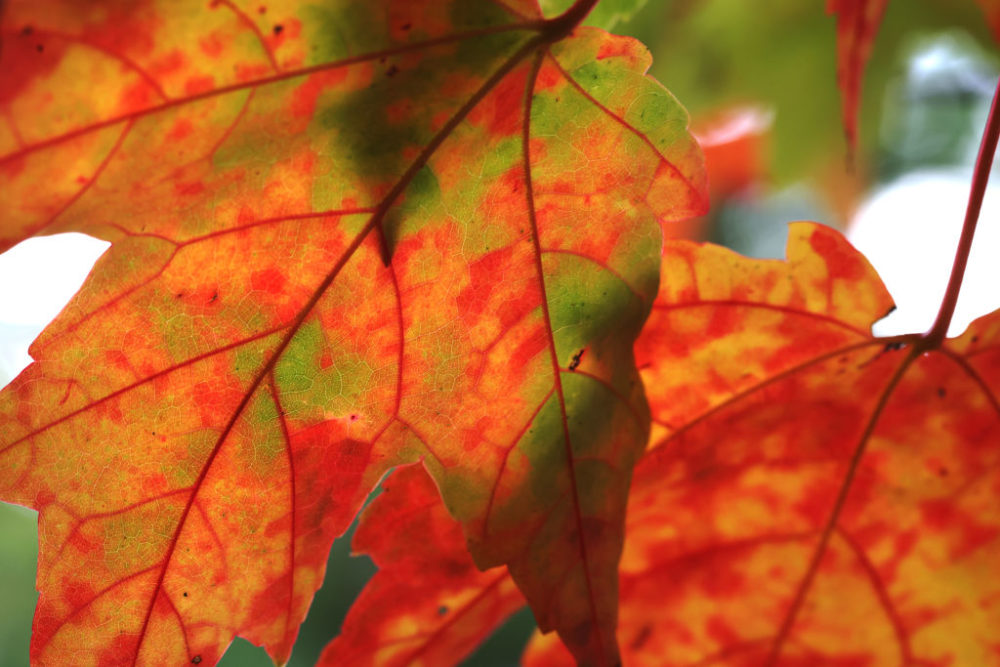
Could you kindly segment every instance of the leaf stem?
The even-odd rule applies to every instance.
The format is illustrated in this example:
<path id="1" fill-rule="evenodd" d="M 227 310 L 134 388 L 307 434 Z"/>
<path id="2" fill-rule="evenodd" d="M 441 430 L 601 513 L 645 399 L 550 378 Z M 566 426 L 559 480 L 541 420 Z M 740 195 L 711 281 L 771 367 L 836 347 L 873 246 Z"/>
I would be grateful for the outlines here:
<path id="1" fill-rule="evenodd" d="M 560 15 L 546 21 L 544 32 L 548 41 L 555 42 L 569 34 L 576 26 L 580 24 L 600 0 L 576 0 L 573 5 Z"/>
<path id="2" fill-rule="evenodd" d="M 964 223 L 949 280 L 941 306 L 932 328 L 924 335 L 921 348 L 926 350 L 938 347 L 944 339 L 953 317 L 972 245 L 974 235 L 1000 134 L 1000 81 L 994 95 L 975 166 Z"/>

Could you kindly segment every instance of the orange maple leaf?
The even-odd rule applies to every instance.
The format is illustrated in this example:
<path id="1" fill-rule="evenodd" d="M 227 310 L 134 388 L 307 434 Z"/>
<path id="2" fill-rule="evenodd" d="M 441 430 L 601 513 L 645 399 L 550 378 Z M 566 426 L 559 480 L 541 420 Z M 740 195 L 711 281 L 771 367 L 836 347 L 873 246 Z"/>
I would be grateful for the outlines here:
<path id="1" fill-rule="evenodd" d="M 668 92 L 644 75 L 650 56 L 636 41 L 576 27 L 594 1 L 577 2 L 564 14 L 546 21 L 533 1 L 384 1 L 317 6 L 299 1 L 79 3 L 10 2 L 3 17 L 0 99 L 4 110 L 0 157 L 4 215 L 0 248 L 31 235 L 76 230 L 113 242 L 79 294 L 31 348 L 35 362 L 0 395 L 0 498 L 39 509 L 41 551 L 32 653 L 35 662 L 112 663 L 215 662 L 237 632 L 285 662 L 313 594 L 322 581 L 326 554 L 386 469 L 423 458 L 464 530 L 480 567 L 508 563 L 543 627 L 557 629 L 584 663 L 615 664 L 616 573 L 630 472 L 645 443 L 648 420 L 631 346 L 655 296 L 661 222 L 703 212 L 705 187 L 701 155 L 687 130 L 687 115 Z"/>
<path id="2" fill-rule="evenodd" d="M 749 259 L 717 246 L 672 240 L 665 249 L 661 292 L 637 348 L 656 424 L 649 448 L 636 469 L 627 515 L 618 634 L 624 665 L 767 664 L 1000 664 L 994 630 L 1000 622 L 1000 584 L 994 575 L 1000 548 L 1000 311 L 979 319 L 963 336 L 918 354 L 919 336 L 873 338 L 868 330 L 892 302 L 870 264 L 835 231 L 809 222 L 791 226 L 787 261 Z M 495 592 L 507 586 L 507 575 L 476 572 L 458 540 L 439 540 L 437 554 L 421 551 L 406 564 L 445 562 L 451 575 L 437 597 L 428 581 L 406 576 L 404 562 L 381 557 L 370 536 L 365 547 L 382 566 L 370 597 L 348 616 L 347 631 L 332 646 L 352 646 L 361 665 L 395 651 L 451 649 L 452 660 L 425 664 L 452 664 L 462 658 L 458 642 L 484 637 L 498 622 L 497 609 L 512 613 L 516 601 Z M 375 615 L 374 596 L 388 596 L 387 581 L 398 596 L 420 595 L 425 611 L 444 604 L 449 616 L 410 621 L 406 606 L 378 605 L 379 619 L 359 635 L 359 624 Z M 536 636 L 524 657 L 528 667 L 575 664 L 556 636 Z M 412 492 L 384 500 L 404 508 L 428 495 Z M 413 533 L 383 536 L 400 555 Z M 439 507 L 427 507 L 421 521 L 448 521 Z M 422 489 L 413 469 L 399 486 Z M 362 530 L 382 531 L 374 517 L 364 519 Z M 465 603 L 450 606 L 451 594 Z"/>

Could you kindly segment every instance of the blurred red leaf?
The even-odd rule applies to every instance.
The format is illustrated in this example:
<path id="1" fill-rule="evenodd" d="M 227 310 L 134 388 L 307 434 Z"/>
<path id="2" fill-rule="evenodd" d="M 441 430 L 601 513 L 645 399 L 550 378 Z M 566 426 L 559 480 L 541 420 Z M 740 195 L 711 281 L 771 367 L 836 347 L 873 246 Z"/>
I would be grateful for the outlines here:
<path id="1" fill-rule="evenodd" d="M 704 152 L 711 196 L 714 200 L 731 196 L 753 184 L 764 180 L 766 175 L 766 163 L 765 154 L 771 120 L 768 113 L 762 109 L 750 107 L 734 107 L 695 119 L 691 128 Z M 674 235 L 678 238 L 691 238 L 680 235 Z"/>
<path id="2" fill-rule="evenodd" d="M 992 31 L 995 38 L 1000 39 L 1000 0 L 977 0 L 985 15 L 987 23 Z"/>
<path id="3" fill-rule="evenodd" d="M 827 0 L 827 11 L 837 16 L 837 76 L 842 96 L 842 114 L 849 151 L 853 152 L 857 145 L 857 120 L 865 65 L 871 53 L 876 35 L 889 0 Z"/>

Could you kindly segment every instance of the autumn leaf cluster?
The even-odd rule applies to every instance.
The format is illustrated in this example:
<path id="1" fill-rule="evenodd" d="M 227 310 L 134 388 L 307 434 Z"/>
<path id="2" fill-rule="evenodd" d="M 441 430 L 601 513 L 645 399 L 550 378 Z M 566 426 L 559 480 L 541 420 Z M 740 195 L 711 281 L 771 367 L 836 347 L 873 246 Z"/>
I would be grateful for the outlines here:
<path id="1" fill-rule="evenodd" d="M 523 656 L 526 665 L 1000 664 L 1000 312 L 982 317 L 958 338 L 944 339 L 961 280 L 961 260 L 934 328 L 926 334 L 874 338 L 870 329 L 893 305 L 872 266 L 836 231 L 812 222 L 791 225 L 786 261 L 747 259 L 715 245 L 664 238 L 664 229 L 708 211 L 706 166 L 681 103 L 646 73 L 651 58 L 641 43 L 581 23 L 615 20 L 638 2 L 538 3 L 534 0 L 112 1 L 32 0 L 3 6 L 0 68 L 0 250 L 31 236 L 78 230 L 112 243 L 78 294 L 32 346 L 33 364 L 0 393 L 0 498 L 38 510 L 41 547 L 31 657 L 39 665 L 214 664 L 238 634 L 285 663 L 324 571 L 330 545 L 361 515 L 353 546 L 379 566 L 320 664 L 456 664 L 515 611 L 528 603 L 541 630 Z M 830 2 L 836 18 L 846 133 L 853 143 L 860 80 L 886 0 Z M 1000 123 L 992 112 L 970 199 L 981 201 Z M 975 231 L 974 205 L 963 238 Z"/>

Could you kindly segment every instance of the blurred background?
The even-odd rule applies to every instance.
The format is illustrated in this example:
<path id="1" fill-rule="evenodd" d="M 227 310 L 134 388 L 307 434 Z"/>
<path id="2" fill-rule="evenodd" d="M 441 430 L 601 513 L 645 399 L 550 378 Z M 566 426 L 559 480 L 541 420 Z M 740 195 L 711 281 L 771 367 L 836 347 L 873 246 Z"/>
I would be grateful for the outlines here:
<path id="1" fill-rule="evenodd" d="M 809 218 L 842 229 L 878 269 L 900 308 L 875 328 L 879 334 L 925 331 L 930 327 L 946 283 L 963 216 L 975 155 L 1000 66 L 994 36 L 975 0 L 890 0 L 865 76 L 859 118 L 859 146 L 849 160 L 836 81 L 835 19 L 825 13 L 822 1 L 776 0 L 763 4 L 741 0 L 607 0 L 591 20 L 642 40 L 654 54 L 652 73 L 691 111 L 693 127 L 705 149 L 712 186 L 712 210 L 709 216 L 674 226 L 673 235 L 716 242 L 755 257 L 783 257 L 787 222 Z M 28 345 L 74 293 L 107 244 L 75 233 L 26 241 L 0 257 L 0 387 L 6 384 L 29 362 Z M 34 584 L 37 537 L 35 512 L 0 503 L 0 666 L 27 666 L 29 634 L 36 595 Z M 312 665 L 327 641 L 335 636 L 348 608 L 375 568 L 367 557 L 350 557 L 349 532 L 334 545 L 325 582 L 311 609 L 290 663 L 294 667 Z M 1000 307 L 1000 262 L 987 260 L 1000 250 L 1000 199 L 994 186 L 987 195 L 952 334 L 960 333 L 971 319 Z M 468 665 L 514 665 L 535 625 L 530 613 L 524 609 L 464 663 Z M 238 639 L 222 661 L 228 667 L 270 666 L 264 651 Z M 614 9 L 644 5 L 630 19 L 618 22 Z M 544 0 L 542 4 L 553 14 L 572 0 Z"/>

